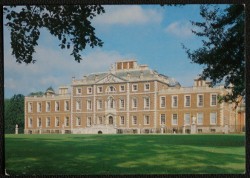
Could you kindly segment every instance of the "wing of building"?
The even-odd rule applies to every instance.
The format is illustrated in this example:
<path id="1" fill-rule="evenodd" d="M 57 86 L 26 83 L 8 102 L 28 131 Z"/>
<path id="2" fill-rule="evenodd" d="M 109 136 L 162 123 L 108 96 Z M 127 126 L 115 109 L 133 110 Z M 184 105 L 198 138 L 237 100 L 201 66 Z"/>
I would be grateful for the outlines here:
<path id="1" fill-rule="evenodd" d="M 25 133 L 67 133 L 86 134 L 109 133 L 111 134 L 120 133 L 209 133 L 213 132 L 224 133 L 235 132 L 237 118 L 239 113 L 233 108 L 233 104 L 229 103 L 218 103 L 218 96 L 230 92 L 222 86 L 216 87 L 210 87 L 210 83 L 202 80 L 201 78 L 195 78 L 193 87 L 183 87 L 174 79 L 161 74 L 151 69 L 146 65 L 138 65 L 136 61 L 132 60 L 118 61 L 108 72 L 90 74 L 79 79 L 73 78 L 72 83 L 70 87 L 60 87 L 57 95 L 54 91 L 49 90 L 42 96 L 25 97 Z"/>

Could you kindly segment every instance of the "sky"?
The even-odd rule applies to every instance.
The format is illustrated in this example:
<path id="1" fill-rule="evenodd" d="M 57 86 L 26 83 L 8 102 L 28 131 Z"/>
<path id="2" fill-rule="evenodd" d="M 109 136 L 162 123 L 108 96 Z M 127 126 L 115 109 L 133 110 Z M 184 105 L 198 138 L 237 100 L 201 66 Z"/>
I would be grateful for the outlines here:
<path id="1" fill-rule="evenodd" d="M 73 77 L 79 79 L 91 73 L 108 71 L 112 64 L 119 60 L 132 59 L 136 60 L 140 64 L 146 64 L 151 68 L 178 81 L 184 87 L 189 87 L 193 85 L 193 80 L 201 73 L 204 66 L 199 65 L 191 62 L 181 44 L 191 49 L 197 49 L 202 46 L 201 39 L 194 35 L 190 30 L 195 28 L 191 25 L 190 21 L 202 21 L 200 14 L 199 5 L 171 6 L 149 5 L 104 5 L 105 13 L 97 16 L 91 21 L 95 28 L 96 36 L 101 39 L 104 43 L 103 47 L 87 48 L 81 52 L 83 59 L 80 63 L 76 62 L 70 54 L 71 50 L 60 49 L 58 39 L 50 34 L 47 30 L 42 29 L 34 57 L 37 60 L 35 64 L 18 64 L 15 58 L 11 55 L 10 38 L 10 31 L 4 26 L 4 94 L 5 98 L 9 98 L 16 94 L 22 94 L 26 96 L 31 92 L 44 91 L 51 85 L 57 93 L 59 86 L 66 85 L 70 86 Z M 218 5 L 224 7 L 226 5 Z"/>

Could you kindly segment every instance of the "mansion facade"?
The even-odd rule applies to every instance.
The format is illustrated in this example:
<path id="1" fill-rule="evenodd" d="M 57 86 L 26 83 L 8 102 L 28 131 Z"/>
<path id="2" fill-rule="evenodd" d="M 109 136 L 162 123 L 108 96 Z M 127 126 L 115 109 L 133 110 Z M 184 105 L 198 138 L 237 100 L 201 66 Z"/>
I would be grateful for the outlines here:
<path id="1" fill-rule="evenodd" d="M 25 97 L 25 128 L 24 133 L 28 134 L 57 133 L 90 134 L 107 133 L 111 134 L 120 133 L 179 133 L 226 133 L 235 132 L 237 112 L 232 103 L 218 103 L 218 96 L 230 92 L 222 86 L 214 87 L 210 87 L 210 82 L 205 81 L 200 78 L 195 79 L 193 87 L 183 87 L 176 81 L 151 69 L 146 65 L 139 65 L 135 60 L 129 60 L 125 61 L 119 61 L 107 72 L 90 74 L 79 79 L 72 78 L 71 87 L 61 86 L 58 93 L 48 89 L 43 96 L 33 96 Z"/>

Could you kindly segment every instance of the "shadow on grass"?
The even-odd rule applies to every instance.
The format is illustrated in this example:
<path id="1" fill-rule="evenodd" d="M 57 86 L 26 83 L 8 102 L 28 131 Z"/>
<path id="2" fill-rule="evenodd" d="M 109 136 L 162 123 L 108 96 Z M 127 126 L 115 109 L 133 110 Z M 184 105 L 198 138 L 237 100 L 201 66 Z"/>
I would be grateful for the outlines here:
<path id="1" fill-rule="evenodd" d="M 233 136 L 197 135 L 193 136 L 189 135 L 175 135 L 177 136 L 156 135 L 77 135 L 54 136 L 47 135 L 39 136 L 18 136 L 17 138 L 13 136 L 6 138 L 6 168 L 11 175 L 47 175 L 51 174 L 58 175 L 109 174 L 200 174 L 204 173 L 219 174 L 243 173 L 245 164 L 244 137 Z"/>

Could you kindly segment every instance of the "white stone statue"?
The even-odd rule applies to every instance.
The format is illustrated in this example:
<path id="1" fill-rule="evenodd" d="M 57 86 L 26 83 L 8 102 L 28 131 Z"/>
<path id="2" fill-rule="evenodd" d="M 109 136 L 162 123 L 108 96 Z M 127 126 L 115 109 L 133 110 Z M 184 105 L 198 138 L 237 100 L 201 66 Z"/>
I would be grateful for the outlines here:
<path id="1" fill-rule="evenodd" d="M 16 123 L 15 130 L 15 134 L 18 134 L 18 125 Z"/>

